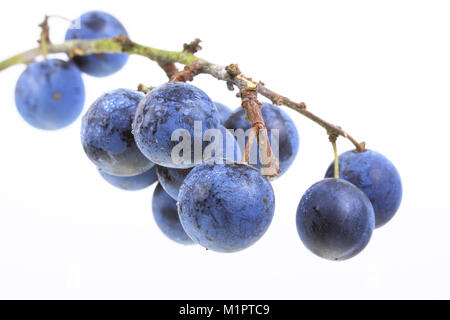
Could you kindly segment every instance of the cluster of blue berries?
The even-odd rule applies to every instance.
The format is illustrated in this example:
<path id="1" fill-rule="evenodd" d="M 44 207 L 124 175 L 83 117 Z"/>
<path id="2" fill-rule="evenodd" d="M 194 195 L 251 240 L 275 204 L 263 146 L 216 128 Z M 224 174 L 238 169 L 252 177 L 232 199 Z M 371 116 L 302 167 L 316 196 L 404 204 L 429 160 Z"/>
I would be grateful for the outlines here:
<path id="1" fill-rule="evenodd" d="M 158 182 L 153 194 L 152 209 L 156 223 L 166 236 L 181 244 L 198 244 L 208 249 L 220 252 L 235 252 L 249 247 L 262 237 L 272 221 L 275 207 L 274 193 L 270 182 L 260 174 L 261 160 L 249 164 L 240 162 L 246 141 L 239 142 L 233 134 L 235 129 L 249 130 L 250 126 L 241 107 L 233 111 L 222 104 L 212 101 L 205 92 L 187 83 L 169 81 L 145 94 L 129 89 L 116 89 L 102 95 L 89 107 L 82 120 L 81 141 L 86 154 L 106 181 L 122 190 L 141 190 Z M 326 173 L 325 179 L 313 185 L 303 196 L 298 207 L 296 219 L 298 232 L 302 241 L 309 250 L 322 257 L 333 260 L 343 260 L 353 257 L 367 245 L 374 229 L 387 223 L 398 210 L 402 195 L 402 186 L 398 172 L 389 160 L 375 151 L 359 152 L 350 151 L 340 155 L 340 179 L 333 178 L 333 164 Z M 15 95 L 18 111 L 29 124 L 40 129 L 53 130 L 62 128 L 74 122 L 82 112 L 85 96 L 81 72 L 100 77 L 113 74 L 125 65 L 128 56 L 121 54 L 74 56 L 70 61 L 48 59 L 30 64 L 17 81 Z M 264 102 L 261 110 L 269 135 L 276 130 L 277 139 L 271 141 L 273 149 L 277 149 L 281 172 L 285 173 L 294 161 L 299 149 L 299 136 L 293 120 L 277 106 Z M 79 19 L 79 28 L 68 29 L 65 40 L 105 38 L 128 34 L 119 21 L 105 12 L 93 11 L 83 14 Z M 172 136 L 180 128 L 191 137 L 182 155 L 192 160 L 198 147 L 203 152 L 214 144 L 226 152 L 211 153 L 209 158 L 202 157 L 200 161 L 175 162 L 173 151 L 180 142 Z M 217 129 L 223 140 L 212 139 L 205 141 L 204 137 L 210 129 Z"/>

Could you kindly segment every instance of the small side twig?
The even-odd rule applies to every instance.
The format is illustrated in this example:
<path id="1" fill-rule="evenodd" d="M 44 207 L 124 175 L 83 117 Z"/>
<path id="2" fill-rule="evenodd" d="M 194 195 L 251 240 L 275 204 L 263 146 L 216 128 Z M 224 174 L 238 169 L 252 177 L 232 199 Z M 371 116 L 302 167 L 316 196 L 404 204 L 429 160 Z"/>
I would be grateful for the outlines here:
<path id="1" fill-rule="evenodd" d="M 41 29 L 40 38 L 38 41 L 40 50 L 42 55 L 45 58 L 47 56 L 48 50 L 48 45 L 51 44 L 50 40 L 49 31 L 49 27 L 48 22 L 49 16 L 45 16 L 43 21 L 38 25 Z"/>
<path id="2" fill-rule="evenodd" d="M 137 90 L 138 91 L 143 93 L 146 94 L 155 88 L 152 86 L 146 86 L 142 83 L 138 85 Z"/>
<path id="3" fill-rule="evenodd" d="M 275 104 L 284 105 L 294 110 L 325 128 L 327 132 L 335 133 L 335 135 L 342 136 L 351 141 L 356 148 L 355 152 L 363 152 L 365 149 L 365 144 L 358 141 L 341 128 L 326 121 L 306 109 L 306 105 L 302 102 L 295 102 L 267 88 L 264 84 L 255 82 L 241 74 L 236 65 L 226 67 L 212 63 L 186 51 L 170 51 L 146 46 L 133 42 L 128 42 L 118 41 L 109 37 L 108 39 L 78 40 L 80 39 L 67 41 L 61 44 L 48 44 L 48 53 L 63 53 L 80 55 L 102 53 L 121 53 L 141 55 L 157 62 L 160 66 L 169 63 L 180 63 L 189 67 L 181 72 L 176 72 L 179 80 L 189 80 L 199 73 L 208 74 L 219 80 L 225 81 L 229 90 L 235 87 L 241 90 L 255 90 L 256 92 L 269 99 Z M 34 60 L 37 56 L 42 55 L 41 49 L 39 47 L 18 54 L 0 62 L 0 71 L 17 64 L 26 64 Z M 171 73 L 169 78 L 175 78 Z M 174 72 L 175 68 L 168 68 Z"/>
<path id="4" fill-rule="evenodd" d="M 201 40 L 198 38 L 195 39 L 188 44 L 185 43 L 183 46 L 183 51 L 192 54 L 194 54 L 201 50 L 202 48 L 200 45 Z"/>
<path id="5" fill-rule="evenodd" d="M 200 63 L 198 62 L 193 62 L 190 66 L 185 66 L 183 70 L 174 75 L 170 80 L 172 82 L 182 82 L 193 81 L 194 77 L 202 72 L 202 67 Z"/>
<path id="6" fill-rule="evenodd" d="M 260 158 L 262 165 L 262 174 L 269 177 L 276 177 L 280 172 L 278 159 L 273 155 L 264 121 L 260 110 L 261 104 L 257 98 L 257 91 L 253 89 L 241 90 L 242 107 L 246 110 L 246 119 L 252 124 L 252 129 L 250 132 L 250 136 L 252 136 L 254 131 L 256 135 L 258 142 Z M 250 152 L 254 138 L 254 136 L 251 140 L 249 136 L 246 147 L 245 146 L 244 161 L 248 161 Z"/>

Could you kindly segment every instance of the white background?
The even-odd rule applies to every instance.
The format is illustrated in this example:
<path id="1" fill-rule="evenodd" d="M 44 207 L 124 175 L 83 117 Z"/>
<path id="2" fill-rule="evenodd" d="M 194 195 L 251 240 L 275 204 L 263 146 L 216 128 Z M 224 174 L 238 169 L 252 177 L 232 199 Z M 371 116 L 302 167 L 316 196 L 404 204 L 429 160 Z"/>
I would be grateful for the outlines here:
<path id="1" fill-rule="evenodd" d="M 103 181 L 83 152 L 79 138 L 80 120 L 68 128 L 57 132 L 38 131 L 23 121 L 14 107 L 14 86 L 24 66 L 16 66 L 0 73 L 0 298 L 204 298 L 269 298 L 449 298 L 450 238 L 449 170 L 450 44 L 450 4 L 445 1 L 161 1 L 13 1 L 0 11 L 1 59 L 35 46 L 39 33 L 37 26 L 45 14 L 58 14 L 73 18 L 88 10 L 99 9 L 110 12 L 121 20 L 135 41 L 156 47 L 177 50 L 197 36 L 203 40 L 202 57 L 220 64 L 238 63 L 244 74 L 265 82 L 267 86 L 296 100 L 306 102 L 310 110 L 341 126 L 357 138 L 366 141 L 368 147 L 384 154 L 396 165 L 402 177 L 405 194 L 400 210 L 391 222 L 376 232 L 368 246 L 360 255 L 346 262 L 334 263 L 316 257 L 302 245 L 296 231 L 295 215 L 298 202 L 306 189 L 321 178 L 332 159 L 332 148 L 323 129 L 300 115 L 288 110 L 297 125 L 301 138 L 300 152 L 289 172 L 273 184 L 276 195 L 276 213 L 270 229 L 256 245 L 237 254 L 219 254 L 196 247 L 182 247 L 165 238 L 154 223 L 151 211 L 152 188 L 133 193 L 118 190 Z M 123 70 L 107 79 L 84 76 L 87 92 L 86 108 L 103 92 L 120 87 L 135 88 L 139 82 L 155 86 L 167 80 L 154 62 L 133 55 Z M 235 108 L 240 102 L 222 83 L 202 74 L 194 83 L 215 99 Z M 52 19 L 50 36 L 55 43 L 62 41 L 68 23 Z M 342 153 L 353 146 L 340 138 L 338 147 Z"/>

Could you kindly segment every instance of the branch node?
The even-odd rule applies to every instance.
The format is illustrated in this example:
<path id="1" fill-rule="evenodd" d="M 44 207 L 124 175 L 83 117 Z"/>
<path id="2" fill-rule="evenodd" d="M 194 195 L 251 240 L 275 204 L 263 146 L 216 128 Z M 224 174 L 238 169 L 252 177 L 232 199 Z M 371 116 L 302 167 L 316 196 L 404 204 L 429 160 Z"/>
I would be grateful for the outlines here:
<path id="1" fill-rule="evenodd" d="M 180 82 L 193 81 L 194 77 L 199 74 L 200 74 L 202 70 L 202 66 L 200 62 L 196 61 L 191 64 L 192 65 L 186 66 L 184 67 L 183 71 L 179 72 L 170 79 L 171 82 Z"/>
<path id="2" fill-rule="evenodd" d="M 362 153 L 366 151 L 366 143 L 364 142 L 360 142 L 359 145 L 354 152 L 358 153 Z"/>
<path id="3" fill-rule="evenodd" d="M 202 48 L 200 45 L 201 40 L 198 38 L 197 38 L 193 41 L 192 41 L 188 44 L 185 43 L 183 46 L 183 51 L 192 54 L 194 54 L 201 50 Z"/>
<path id="4" fill-rule="evenodd" d="M 136 45 L 135 44 L 130 38 L 121 34 L 119 36 L 115 37 L 113 37 L 113 41 L 114 41 L 120 44 L 122 48 L 122 52 L 127 52 Z"/>
<path id="5" fill-rule="evenodd" d="M 336 143 L 338 136 L 336 133 L 330 133 L 329 131 L 328 135 L 329 133 L 329 141 L 332 143 Z"/>
<path id="6" fill-rule="evenodd" d="M 225 69 L 229 75 L 232 79 L 241 74 L 241 72 L 237 64 L 230 64 L 230 65 L 225 67 Z"/>
<path id="7" fill-rule="evenodd" d="M 179 73 L 179 71 L 175 64 L 172 62 L 162 62 L 158 61 L 158 65 L 163 69 L 170 81 L 170 79 L 171 79 Z"/>

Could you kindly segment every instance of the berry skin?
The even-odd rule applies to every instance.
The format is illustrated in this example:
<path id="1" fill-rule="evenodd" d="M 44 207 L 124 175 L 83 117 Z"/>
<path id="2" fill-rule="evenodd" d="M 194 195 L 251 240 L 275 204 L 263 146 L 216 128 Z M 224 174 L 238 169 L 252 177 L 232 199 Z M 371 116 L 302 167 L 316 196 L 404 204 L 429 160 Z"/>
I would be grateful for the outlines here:
<path id="1" fill-rule="evenodd" d="M 279 153 L 279 163 L 281 172 L 278 177 L 285 173 L 293 162 L 298 152 L 299 146 L 299 136 L 295 125 L 291 118 L 282 110 L 278 107 L 268 103 L 262 103 L 261 113 L 268 131 L 269 138 L 273 151 L 278 147 Z M 251 125 L 245 118 L 245 110 L 242 108 L 237 108 L 227 121 L 225 125 L 228 129 L 236 129 L 240 128 L 245 131 L 250 129 Z M 279 129 L 279 137 L 278 144 L 271 139 L 271 129 Z M 249 162 L 256 167 L 261 168 L 261 163 L 258 155 L 257 164 L 252 157 Z M 245 146 L 240 145 L 240 146 L 243 151 Z M 256 149 L 256 142 L 254 146 Z"/>
<path id="2" fill-rule="evenodd" d="M 376 228 L 380 227 L 387 223 L 396 213 L 400 205 L 402 197 L 402 185 L 400 175 L 392 163 L 385 157 L 381 154 L 371 150 L 366 150 L 365 152 L 359 153 L 349 151 L 344 153 L 339 156 L 339 168 L 340 178 L 349 181 L 365 193 L 371 202 L 375 213 Z M 334 163 L 332 163 L 326 172 L 325 177 L 332 177 L 334 170 Z"/>
<path id="3" fill-rule="evenodd" d="M 373 208 L 369 200 L 363 192 L 347 181 L 340 179 L 332 179 L 328 178 L 318 182 L 308 189 L 302 198 L 297 209 L 296 222 L 299 235 L 303 243 L 310 251 L 323 258 L 336 261 L 348 259 L 356 255 L 364 249 L 370 240 L 374 227 L 375 218 Z"/>
<path id="4" fill-rule="evenodd" d="M 117 89 L 104 94 L 95 101 L 83 117 L 81 135 L 82 144 L 85 151 L 90 160 L 100 169 L 109 174 L 119 176 L 134 176 L 145 172 L 155 165 L 151 162 L 141 153 L 136 144 L 132 132 L 132 124 L 137 106 L 143 95 L 137 91 L 125 89 Z"/>
<path id="5" fill-rule="evenodd" d="M 206 146 L 204 149 L 204 153 L 205 159 L 203 160 L 207 160 L 210 158 L 220 158 L 225 160 L 223 161 L 229 160 L 232 162 L 240 162 L 242 157 L 242 152 L 237 141 L 232 133 L 223 126 L 221 125 L 216 129 L 220 131 L 220 137 L 222 140 L 221 144 L 219 140 L 219 143 L 217 147 L 218 154 L 214 153 L 216 148 L 213 148 L 212 144 L 215 140 L 215 138 L 211 139 L 211 143 L 205 142 Z M 211 144 L 212 151 L 210 155 L 206 148 Z"/>
<path id="6" fill-rule="evenodd" d="M 72 24 L 76 25 L 78 20 L 80 24 L 79 27 L 73 27 L 68 29 L 65 36 L 65 40 L 82 39 L 95 39 L 116 37 L 120 35 L 129 36 L 121 23 L 114 17 L 106 12 L 98 11 L 90 11 L 82 15 Z M 92 54 L 84 56 L 75 56 L 73 59 L 74 61 L 82 71 L 92 76 L 101 77 L 110 75 L 120 70 L 126 63 L 128 59 L 128 56 L 124 54 Z"/>
<path id="7" fill-rule="evenodd" d="M 131 191 L 135 191 L 144 189 L 148 187 L 158 180 L 156 173 L 156 166 L 153 166 L 152 168 L 145 172 L 141 174 L 134 176 L 127 177 L 123 177 L 111 175 L 106 173 L 101 170 L 97 170 L 100 174 L 107 182 L 116 187 L 123 190 Z"/>
<path id="8" fill-rule="evenodd" d="M 160 183 L 163 188 L 167 193 L 170 196 L 175 200 L 178 200 L 178 196 L 179 190 L 184 180 L 189 173 L 193 168 L 183 169 L 177 169 L 164 167 L 156 165 L 156 172 Z"/>
<path id="9" fill-rule="evenodd" d="M 178 200 L 178 196 L 179 190 L 184 180 L 189 173 L 193 168 L 183 169 L 177 169 L 157 166 L 157 170 L 158 179 L 164 189 L 173 199 Z M 223 163 L 232 160 L 235 162 L 240 162 L 242 153 L 236 140 L 232 134 L 228 130 L 222 126 L 220 126 L 219 129 L 221 131 L 223 142 L 222 146 L 219 145 L 219 148 L 222 147 L 222 153 Z M 213 159 L 219 158 L 219 156 L 212 152 L 211 157 Z M 227 148 L 227 143 L 233 143 L 233 148 Z"/>
<path id="10" fill-rule="evenodd" d="M 158 226 L 163 233 L 170 239 L 180 244 L 189 245 L 194 244 L 191 238 L 187 235 L 182 226 L 179 219 L 176 201 L 169 196 L 164 190 L 160 184 L 158 184 L 155 189 L 153 194 L 152 203 L 152 209 L 154 218 Z"/>
<path id="11" fill-rule="evenodd" d="M 211 99 L 201 90 L 187 83 L 169 82 L 158 87 L 149 92 L 141 102 L 137 110 L 135 120 L 133 124 L 133 130 L 136 142 L 143 154 L 153 162 L 159 165 L 167 167 L 183 169 L 194 167 L 196 161 L 202 161 L 194 156 L 194 140 L 202 142 L 204 133 L 207 129 L 218 128 L 220 124 L 219 114 Z M 190 164 L 185 161 L 181 163 L 174 163 L 171 157 L 172 149 L 181 142 L 177 141 L 171 141 L 172 133 L 178 129 L 185 129 L 190 135 L 190 141 L 191 155 L 182 155 L 190 160 Z M 201 125 L 202 130 L 194 135 L 194 121 Z"/>
<path id="12" fill-rule="evenodd" d="M 259 174 L 258 170 L 244 164 L 215 164 L 210 160 L 197 166 L 189 173 L 181 187 L 178 197 L 178 210 L 181 222 L 187 234 L 197 243 L 208 249 L 220 252 L 233 252 L 245 249 L 255 243 L 267 230 L 273 217 L 275 203 L 273 190 L 267 179 Z"/>
<path id="13" fill-rule="evenodd" d="M 72 62 L 68 62 L 57 59 L 49 59 L 41 62 L 31 63 L 20 76 L 17 82 L 15 90 L 15 100 L 17 108 L 21 116 L 31 125 L 39 129 L 54 130 L 63 128 L 71 124 L 78 118 L 82 111 L 85 99 L 85 90 L 83 81 L 79 70 Z"/>
<path id="14" fill-rule="evenodd" d="M 229 118 L 233 112 L 232 110 L 223 104 L 218 102 L 214 102 L 215 105 L 219 113 L 220 119 L 222 122 L 222 124 L 226 123 L 226 122 Z"/>

